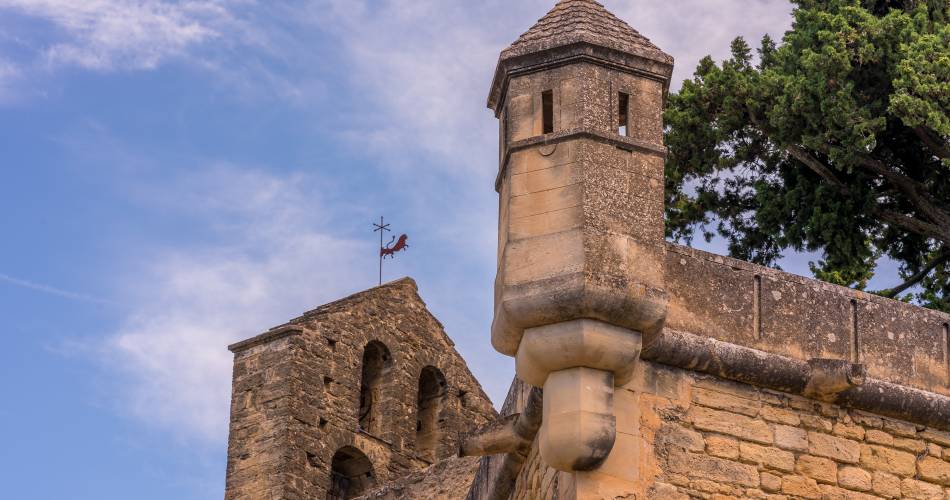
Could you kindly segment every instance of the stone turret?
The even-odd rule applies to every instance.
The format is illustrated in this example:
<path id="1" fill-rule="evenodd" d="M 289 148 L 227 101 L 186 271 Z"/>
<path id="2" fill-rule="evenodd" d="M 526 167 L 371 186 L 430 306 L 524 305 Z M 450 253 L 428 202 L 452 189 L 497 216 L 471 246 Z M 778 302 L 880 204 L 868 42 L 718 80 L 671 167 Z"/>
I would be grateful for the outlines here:
<path id="1" fill-rule="evenodd" d="M 593 0 L 563 0 L 501 54 L 487 104 L 500 120 L 500 157 L 496 188 L 500 196 L 499 240 L 492 342 L 497 351 L 516 358 L 517 376 L 530 385 L 544 388 L 543 418 L 539 446 L 546 464 L 565 471 L 594 469 L 604 461 L 614 445 L 616 429 L 612 398 L 613 388 L 627 382 L 640 351 L 641 335 L 662 329 L 668 304 L 664 283 L 663 175 L 664 157 L 662 107 L 673 69 L 673 59 Z"/>

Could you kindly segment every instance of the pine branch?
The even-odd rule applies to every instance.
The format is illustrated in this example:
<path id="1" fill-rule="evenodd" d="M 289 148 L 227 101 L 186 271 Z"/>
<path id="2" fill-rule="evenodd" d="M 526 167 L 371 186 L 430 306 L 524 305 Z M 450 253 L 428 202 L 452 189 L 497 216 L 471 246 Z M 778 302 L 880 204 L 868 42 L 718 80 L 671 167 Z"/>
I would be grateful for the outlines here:
<path id="1" fill-rule="evenodd" d="M 926 185 L 895 171 L 877 159 L 864 155 L 859 158 L 861 165 L 873 173 L 881 177 L 907 198 L 930 222 L 898 212 L 878 207 L 873 211 L 883 221 L 912 233 L 934 238 L 950 247 L 950 214 L 941 208 L 933 200 L 929 193 Z M 851 192 L 849 186 L 835 175 L 833 168 L 827 165 L 804 147 L 793 144 L 784 148 L 790 155 L 829 183 L 838 188 L 842 195 L 849 196 Z M 754 126 L 763 134 L 768 137 L 769 131 L 765 124 L 749 109 L 749 117 Z"/>
<path id="2" fill-rule="evenodd" d="M 836 176 L 830 168 L 805 149 L 797 145 L 788 145 L 785 149 L 791 156 L 806 166 L 815 173 L 838 188 L 844 195 L 850 195 L 850 190 L 848 186 Z"/>
<path id="3" fill-rule="evenodd" d="M 893 288 L 876 292 L 879 295 L 889 298 L 894 298 L 901 293 L 914 286 L 924 279 L 932 271 L 937 267 L 950 260 L 950 252 L 945 248 L 941 252 L 919 271 L 910 277 L 903 283 Z"/>
<path id="4" fill-rule="evenodd" d="M 950 228 L 938 226 L 898 212 L 878 207 L 873 211 L 881 220 L 895 226 L 899 227 L 916 234 L 936 239 L 940 241 L 946 245 L 950 245 Z"/>
<path id="5" fill-rule="evenodd" d="M 859 155 L 859 163 L 873 173 L 879 175 L 899 190 L 923 215 L 942 228 L 945 233 L 950 237 L 950 213 L 943 209 L 935 202 L 926 185 L 894 170 L 881 161 L 866 155 Z"/>
<path id="6" fill-rule="evenodd" d="M 917 136 L 934 155 L 943 160 L 950 159 L 950 146 L 944 141 L 939 139 L 928 129 L 922 126 L 919 126 L 912 129 Z"/>

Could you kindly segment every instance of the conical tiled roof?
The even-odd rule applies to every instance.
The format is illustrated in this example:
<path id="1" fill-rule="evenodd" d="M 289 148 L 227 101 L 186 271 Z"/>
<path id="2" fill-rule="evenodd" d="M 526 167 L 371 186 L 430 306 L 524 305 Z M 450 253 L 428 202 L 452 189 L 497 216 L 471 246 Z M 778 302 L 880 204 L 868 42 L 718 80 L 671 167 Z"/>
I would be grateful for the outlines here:
<path id="1" fill-rule="evenodd" d="M 550 12 L 542 18 L 500 55 L 503 60 L 539 51 L 580 42 L 585 42 L 647 57 L 662 62 L 670 64 L 674 60 L 625 22 L 610 12 L 601 4 L 593 0 L 560 0 Z"/>

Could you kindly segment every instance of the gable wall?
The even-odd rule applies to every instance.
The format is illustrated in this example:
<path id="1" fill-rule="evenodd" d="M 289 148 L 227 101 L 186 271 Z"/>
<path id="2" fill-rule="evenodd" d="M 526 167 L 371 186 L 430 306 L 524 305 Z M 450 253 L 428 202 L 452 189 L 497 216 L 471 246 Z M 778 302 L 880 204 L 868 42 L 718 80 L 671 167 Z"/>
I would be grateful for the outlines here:
<path id="1" fill-rule="evenodd" d="M 235 375 L 226 499 L 262 498 L 264 485 L 275 483 L 267 492 L 281 492 L 276 498 L 324 498 L 330 485 L 329 473 L 333 455 L 343 446 L 354 446 L 372 461 L 377 485 L 429 465 L 429 461 L 415 452 L 416 410 L 419 377 L 424 367 L 433 365 L 444 374 L 448 385 L 439 414 L 441 434 L 436 453 L 438 459 L 457 455 L 459 433 L 492 420 L 496 411 L 438 323 L 425 308 L 411 280 L 401 280 L 327 305 L 296 319 L 281 328 L 297 331 L 277 339 L 235 350 Z M 381 392 L 382 428 L 376 434 L 358 430 L 359 394 L 363 349 L 371 340 L 385 343 L 392 356 L 393 367 Z M 269 396 L 278 388 L 279 399 Z"/>

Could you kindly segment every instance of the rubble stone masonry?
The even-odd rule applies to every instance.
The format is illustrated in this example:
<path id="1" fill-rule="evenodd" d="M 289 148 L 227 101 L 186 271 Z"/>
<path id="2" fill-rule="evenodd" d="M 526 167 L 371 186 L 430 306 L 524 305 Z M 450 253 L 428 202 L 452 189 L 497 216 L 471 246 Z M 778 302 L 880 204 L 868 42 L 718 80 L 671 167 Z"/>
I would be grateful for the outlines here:
<path id="1" fill-rule="evenodd" d="M 226 492 L 226 500 L 353 498 L 359 494 L 457 454 L 459 435 L 494 419 L 497 413 L 438 322 L 427 310 L 412 279 L 403 279 L 330 303 L 257 337 L 231 346 L 235 353 Z M 444 385 L 436 394 L 437 411 L 431 423 L 435 432 L 431 450 L 420 450 L 421 423 L 419 397 L 424 373 L 442 373 Z M 366 386 L 363 367 L 367 352 L 376 353 L 370 346 L 383 346 L 385 358 L 375 391 L 365 390 L 372 404 L 361 401 L 361 386 Z M 350 488 L 331 497 L 335 455 L 341 478 Z"/>

